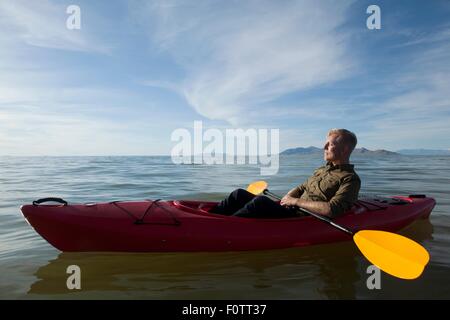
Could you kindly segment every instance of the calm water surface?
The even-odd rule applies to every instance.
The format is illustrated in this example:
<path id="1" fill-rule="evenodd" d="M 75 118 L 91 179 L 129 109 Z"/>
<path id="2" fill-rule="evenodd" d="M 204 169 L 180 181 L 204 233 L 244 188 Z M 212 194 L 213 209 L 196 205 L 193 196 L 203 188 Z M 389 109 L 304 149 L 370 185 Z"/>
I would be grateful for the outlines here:
<path id="1" fill-rule="evenodd" d="M 20 205 L 47 196 L 63 197 L 70 202 L 86 202 L 145 199 L 189 199 L 220 200 L 236 187 L 246 187 L 249 182 L 264 179 L 268 181 L 272 191 L 282 194 L 306 179 L 314 169 L 322 164 L 320 156 L 281 156 L 279 173 L 275 176 L 261 177 L 259 167 L 252 165 L 209 166 L 205 165 L 173 165 L 169 157 L 0 157 L 0 299 L 272 299 L 331 299 L 450 298 L 450 186 L 450 156 L 423 157 L 399 156 L 377 158 L 360 156 L 352 159 L 362 180 L 362 193 L 368 195 L 406 195 L 414 193 L 424 193 L 435 198 L 437 203 L 429 220 L 420 220 L 401 232 L 425 246 L 430 253 L 431 260 L 423 275 L 415 281 L 398 280 L 382 272 L 380 290 L 369 290 L 366 285 L 368 263 L 351 242 L 294 249 L 246 252 L 208 253 L 159 253 L 137 254 L 87 253 L 62 253 L 43 240 L 24 220 L 19 210 Z M 66 286 L 66 267 L 73 264 L 80 266 L 82 271 L 82 290 L 77 292 L 69 291 Z"/>

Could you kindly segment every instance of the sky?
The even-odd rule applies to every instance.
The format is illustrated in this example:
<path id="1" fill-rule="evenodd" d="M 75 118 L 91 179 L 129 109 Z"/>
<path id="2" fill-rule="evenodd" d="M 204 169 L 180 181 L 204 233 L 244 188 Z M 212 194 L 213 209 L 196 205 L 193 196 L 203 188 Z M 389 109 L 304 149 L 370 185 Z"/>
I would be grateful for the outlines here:
<path id="1" fill-rule="evenodd" d="M 329 128 L 346 128 L 357 133 L 359 147 L 394 150 L 416 148 L 449 149 L 450 125 L 450 1 L 307 1 L 221 0 L 173 1 L 169 0 L 129 1 L 0 0 L 0 155 L 168 155 L 175 144 L 170 138 L 173 131 L 180 128 L 192 129 L 195 121 L 202 120 L 204 128 L 280 129 L 280 151 L 293 147 L 322 146 Z M 376 3 L 381 9 L 381 29 L 368 30 L 366 7 Z M 70 4 L 80 7 L 81 29 L 67 29 L 66 22 L 70 15 L 65 11 Z"/>

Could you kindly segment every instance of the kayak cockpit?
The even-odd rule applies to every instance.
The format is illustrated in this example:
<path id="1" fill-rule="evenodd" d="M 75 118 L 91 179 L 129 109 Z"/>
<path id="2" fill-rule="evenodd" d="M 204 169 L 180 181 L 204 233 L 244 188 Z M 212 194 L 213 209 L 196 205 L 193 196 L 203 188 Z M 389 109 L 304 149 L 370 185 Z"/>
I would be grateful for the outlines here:
<path id="1" fill-rule="evenodd" d="M 210 215 L 215 213 L 210 212 L 218 202 L 189 201 L 191 200 L 174 200 L 169 203 L 176 208 L 185 212 L 195 214 L 199 214 Z M 390 206 L 389 205 L 378 200 L 372 199 L 359 199 L 354 205 L 347 213 L 354 213 L 358 214 L 369 211 L 383 210 Z"/>
<path id="2" fill-rule="evenodd" d="M 210 211 L 217 203 L 218 202 L 204 202 L 200 201 L 178 200 L 173 200 L 172 203 L 173 206 L 181 210 L 186 211 L 192 213 L 198 213 L 211 214 Z"/>

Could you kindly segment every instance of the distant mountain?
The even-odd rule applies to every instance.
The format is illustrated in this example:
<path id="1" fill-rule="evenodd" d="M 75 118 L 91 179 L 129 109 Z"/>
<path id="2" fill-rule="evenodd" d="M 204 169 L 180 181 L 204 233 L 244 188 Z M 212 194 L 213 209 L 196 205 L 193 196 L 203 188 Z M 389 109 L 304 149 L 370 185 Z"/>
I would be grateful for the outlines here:
<path id="1" fill-rule="evenodd" d="M 450 155 L 450 150 L 430 149 L 403 149 L 396 151 L 399 153 L 405 155 Z"/>
<path id="2" fill-rule="evenodd" d="M 305 154 L 322 153 L 324 149 L 311 146 L 310 147 L 304 148 L 303 147 L 293 148 L 287 149 L 280 153 L 282 155 L 290 155 Z M 363 147 L 361 148 L 356 148 L 353 152 L 353 154 L 366 155 L 388 155 L 386 156 L 394 155 L 398 155 L 398 153 L 382 149 L 376 150 L 370 150 Z"/>
<path id="3" fill-rule="evenodd" d="M 280 153 L 282 155 L 301 154 L 306 154 L 319 153 L 323 151 L 323 150 L 324 149 L 311 146 L 306 148 L 302 147 L 299 147 L 295 148 L 287 149 Z"/>
<path id="4" fill-rule="evenodd" d="M 377 155 L 389 155 L 387 156 L 394 155 L 398 155 L 398 153 L 382 149 L 374 150 L 370 150 L 363 147 L 361 148 L 356 148 L 353 152 L 352 154 L 358 154 Z"/>

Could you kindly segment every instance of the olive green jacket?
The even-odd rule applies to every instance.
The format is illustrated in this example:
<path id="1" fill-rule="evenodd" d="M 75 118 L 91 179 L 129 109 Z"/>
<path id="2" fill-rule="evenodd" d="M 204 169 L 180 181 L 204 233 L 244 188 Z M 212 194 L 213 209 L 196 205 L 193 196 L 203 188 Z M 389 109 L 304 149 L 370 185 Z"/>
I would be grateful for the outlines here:
<path id="1" fill-rule="evenodd" d="M 306 181 L 297 187 L 289 194 L 293 197 L 311 201 L 322 201 L 330 203 L 331 217 L 336 217 L 352 207 L 353 203 L 357 201 L 361 183 L 360 179 L 354 170 L 354 166 L 350 164 L 338 165 L 334 165 L 330 162 L 325 165 L 315 170 L 314 174 Z"/>

